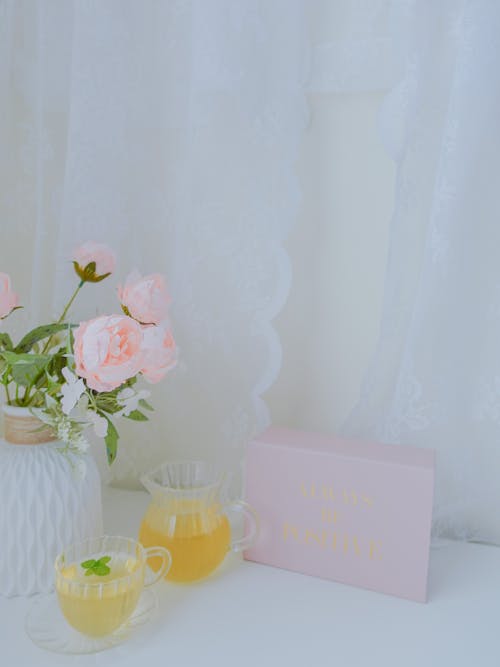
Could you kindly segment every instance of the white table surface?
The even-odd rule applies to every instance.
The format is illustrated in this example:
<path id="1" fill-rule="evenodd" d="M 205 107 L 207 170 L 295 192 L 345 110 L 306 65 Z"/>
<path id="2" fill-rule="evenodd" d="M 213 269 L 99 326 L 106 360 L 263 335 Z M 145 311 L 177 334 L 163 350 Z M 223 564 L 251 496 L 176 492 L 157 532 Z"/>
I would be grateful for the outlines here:
<path id="1" fill-rule="evenodd" d="M 419 667 L 450 666 L 500 667 L 500 548 L 474 544 L 448 543 L 432 550 L 430 570 L 430 599 L 428 604 L 420 604 L 240 560 L 235 556 L 229 556 L 219 572 L 204 582 L 189 586 L 178 586 L 163 582 L 157 586 L 160 602 L 157 618 L 141 628 L 127 642 L 108 651 L 86 656 L 63 656 L 47 652 L 34 646 L 24 632 L 24 618 L 34 598 L 0 598 L 0 667 L 39 667 L 65 665 L 191 667 L 266 666 Z M 148 499 L 147 493 L 108 489 L 104 491 L 105 523 L 107 533 L 135 536 Z"/>

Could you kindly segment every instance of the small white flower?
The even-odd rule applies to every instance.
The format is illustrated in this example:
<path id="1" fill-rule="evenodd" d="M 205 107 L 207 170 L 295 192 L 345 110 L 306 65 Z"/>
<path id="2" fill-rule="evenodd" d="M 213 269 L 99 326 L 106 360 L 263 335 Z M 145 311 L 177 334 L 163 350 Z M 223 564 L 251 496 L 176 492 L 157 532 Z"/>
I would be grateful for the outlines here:
<path id="1" fill-rule="evenodd" d="M 86 414 L 86 419 L 93 425 L 94 431 L 97 437 L 101 438 L 105 438 L 107 434 L 108 428 L 108 421 L 103 417 L 92 410 L 88 410 Z"/>
<path id="2" fill-rule="evenodd" d="M 47 393 L 45 395 L 45 403 L 47 408 L 54 408 L 57 404 L 57 403 L 56 399 L 51 396 Z"/>
<path id="3" fill-rule="evenodd" d="M 118 416 L 127 416 L 132 412 L 138 408 L 140 400 L 146 399 L 150 396 L 151 392 L 147 390 L 141 390 L 137 392 L 128 387 L 118 393 L 117 397 L 117 401 L 123 408 L 115 414 Z"/>
<path id="4" fill-rule="evenodd" d="M 85 394 L 87 393 L 83 394 L 79 400 L 77 405 L 78 411 L 81 417 L 84 418 L 88 409 L 89 402 L 89 398 L 87 394 Z"/>
<path id="5" fill-rule="evenodd" d="M 74 449 L 76 449 L 78 453 L 85 453 L 89 447 L 89 443 L 83 435 L 79 434 L 80 435 L 73 435 L 71 439 L 70 443 Z"/>
<path id="6" fill-rule="evenodd" d="M 61 404 L 62 409 L 65 414 L 69 414 L 78 402 L 80 398 L 85 391 L 85 385 L 82 379 L 73 374 L 67 367 L 62 369 L 62 373 L 66 381 L 61 388 L 62 399 Z"/>
<path id="7" fill-rule="evenodd" d="M 136 392 L 132 389 L 132 388 L 128 387 L 126 388 L 121 390 L 117 395 L 117 402 L 122 403 L 128 400 L 133 397 L 134 397 Z"/>
<path id="8" fill-rule="evenodd" d="M 69 444 L 70 438 L 70 425 L 65 421 L 60 421 L 56 422 L 57 433 L 58 439 L 65 443 Z"/>

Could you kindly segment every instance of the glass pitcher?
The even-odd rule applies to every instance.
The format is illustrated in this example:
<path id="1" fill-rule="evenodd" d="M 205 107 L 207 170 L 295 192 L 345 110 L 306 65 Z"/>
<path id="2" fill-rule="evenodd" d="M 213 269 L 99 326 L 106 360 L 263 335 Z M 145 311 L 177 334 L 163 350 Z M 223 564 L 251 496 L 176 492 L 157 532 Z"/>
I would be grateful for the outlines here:
<path id="1" fill-rule="evenodd" d="M 161 546 L 167 548 L 172 556 L 172 565 L 165 578 L 175 582 L 191 582 L 204 578 L 217 568 L 229 550 L 237 552 L 247 549 L 254 543 L 258 532 L 258 518 L 253 508 L 241 500 L 226 502 L 221 501 L 221 493 L 226 476 L 216 465 L 201 461 L 166 463 L 141 477 L 141 481 L 152 496 L 151 502 L 142 520 L 138 540 L 146 547 Z M 246 517 L 247 535 L 240 539 L 233 539 L 228 514 L 243 513 Z M 161 559 L 153 557 L 147 562 L 155 572 L 161 567 Z"/>

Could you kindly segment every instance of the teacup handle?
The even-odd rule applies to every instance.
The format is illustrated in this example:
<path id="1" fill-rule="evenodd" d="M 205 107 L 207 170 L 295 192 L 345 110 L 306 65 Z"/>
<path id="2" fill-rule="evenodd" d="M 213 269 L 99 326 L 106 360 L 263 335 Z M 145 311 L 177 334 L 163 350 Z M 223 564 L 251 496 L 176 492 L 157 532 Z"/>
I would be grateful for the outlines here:
<path id="1" fill-rule="evenodd" d="M 159 546 L 153 546 L 145 549 L 146 560 L 152 557 L 159 557 L 162 559 L 162 563 L 158 571 L 154 574 L 153 579 L 147 580 L 147 574 L 145 578 L 144 586 L 148 587 L 154 584 L 167 574 L 171 567 L 172 563 L 172 558 L 170 553 L 166 548 Z"/>
<path id="2" fill-rule="evenodd" d="M 251 547 L 255 542 L 258 536 L 259 530 L 259 518 L 257 513 L 253 507 L 247 503 L 241 500 L 237 500 L 228 504 L 224 509 L 228 512 L 234 512 L 242 514 L 248 519 L 249 530 L 248 534 L 237 540 L 233 540 L 230 546 L 231 550 L 235 552 L 241 552 Z"/>

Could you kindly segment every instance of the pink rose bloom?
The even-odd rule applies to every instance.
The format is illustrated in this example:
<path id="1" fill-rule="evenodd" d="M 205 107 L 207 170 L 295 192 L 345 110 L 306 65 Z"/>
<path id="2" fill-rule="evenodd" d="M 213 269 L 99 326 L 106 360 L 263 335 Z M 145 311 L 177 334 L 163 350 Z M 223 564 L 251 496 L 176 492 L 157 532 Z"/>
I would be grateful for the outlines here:
<path id="1" fill-rule="evenodd" d="M 11 281 L 9 275 L 4 273 L 0 273 L 0 320 L 8 316 L 14 308 L 18 307 L 19 303 L 17 294 L 12 291 L 11 286 Z"/>
<path id="2" fill-rule="evenodd" d="M 136 321 L 129 317 L 121 315 L 102 316 L 80 324 L 74 334 L 75 339 L 74 350 L 76 373 L 85 379 L 88 386 L 98 392 L 111 391 L 135 375 L 140 371 L 143 360 L 142 346 L 143 342 L 143 333 L 141 327 Z"/>
<path id="3" fill-rule="evenodd" d="M 159 324 L 167 318 L 170 301 L 170 297 L 167 290 L 165 278 L 160 274 L 157 273 L 142 277 L 139 272 L 135 270 L 127 277 L 124 287 L 119 286 L 118 291 L 119 298 L 125 313 L 129 315 L 142 324 Z"/>
<path id="4" fill-rule="evenodd" d="M 116 255 L 108 246 L 92 241 L 87 241 L 75 250 L 73 254 L 73 261 L 76 272 L 81 279 L 87 282 L 99 282 L 114 272 L 116 265 Z M 87 269 L 88 265 L 95 262 L 95 269 Z"/>
<path id="5" fill-rule="evenodd" d="M 174 339 L 170 330 L 162 326 L 148 326 L 143 328 L 143 364 L 141 371 L 147 381 L 151 383 L 157 383 L 174 367 L 177 361 L 177 349 Z"/>

